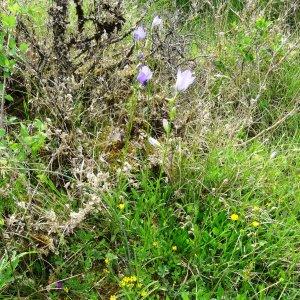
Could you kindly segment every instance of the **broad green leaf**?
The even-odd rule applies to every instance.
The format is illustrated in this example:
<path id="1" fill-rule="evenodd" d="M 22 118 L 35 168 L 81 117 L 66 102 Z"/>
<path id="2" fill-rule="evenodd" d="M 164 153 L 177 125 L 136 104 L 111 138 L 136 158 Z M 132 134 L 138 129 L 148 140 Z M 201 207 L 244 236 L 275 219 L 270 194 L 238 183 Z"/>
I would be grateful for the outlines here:
<path id="1" fill-rule="evenodd" d="M 182 300 L 189 300 L 190 298 L 189 299 L 189 294 L 186 292 L 182 292 L 181 294 Z"/>
<path id="2" fill-rule="evenodd" d="M 14 38 L 10 38 L 9 42 L 9 46 L 10 50 L 15 50 L 16 48 L 16 42 Z"/>
<path id="3" fill-rule="evenodd" d="M 11 69 L 15 66 L 16 62 L 14 59 L 10 59 L 12 60 L 9 60 L 9 66 L 7 66 Z"/>
<path id="4" fill-rule="evenodd" d="M 8 67 L 9 65 L 9 61 L 7 57 L 3 54 L 0 53 L 0 66 L 4 67 Z"/>
<path id="5" fill-rule="evenodd" d="M 11 11 L 11 12 L 15 14 L 20 12 L 21 10 L 21 8 L 19 4 L 17 3 L 15 3 L 11 5 L 7 8 Z"/>
<path id="6" fill-rule="evenodd" d="M 25 54 L 28 50 L 29 47 L 28 44 L 24 43 L 22 43 L 19 45 L 19 49 L 21 53 Z"/>
<path id="7" fill-rule="evenodd" d="M 15 28 L 17 21 L 16 22 L 16 17 L 11 15 L 6 15 L 2 16 L 2 23 L 4 27 L 9 28 Z"/>
<path id="8" fill-rule="evenodd" d="M 35 127 L 36 127 L 40 130 L 38 131 L 45 131 L 46 129 L 46 125 L 41 121 L 42 120 L 36 119 L 34 123 Z"/>
<path id="9" fill-rule="evenodd" d="M 11 95 L 7 94 L 6 96 L 5 94 L 5 99 L 8 101 L 12 102 L 13 101 L 13 97 Z"/>

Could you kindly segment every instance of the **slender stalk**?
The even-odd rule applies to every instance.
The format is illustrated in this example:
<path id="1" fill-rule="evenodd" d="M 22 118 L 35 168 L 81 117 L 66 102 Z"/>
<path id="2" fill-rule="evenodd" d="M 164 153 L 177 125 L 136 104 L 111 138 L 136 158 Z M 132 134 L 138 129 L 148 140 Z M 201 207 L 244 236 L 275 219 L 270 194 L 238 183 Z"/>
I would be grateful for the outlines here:
<path id="1" fill-rule="evenodd" d="M 167 163 L 168 155 L 172 152 L 171 137 L 171 129 L 172 131 L 171 127 L 169 130 L 165 132 L 166 134 L 166 143 L 164 146 L 162 156 L 162 166 L 161 166 L 159 175 L 156 188 L 156 192 L 158 191 L 160 187 L 160 183 L 162 179 L 164 171 L 164 167 Z M 177 94 L 177 92 L 176 92 L 173 98 L 169 99 L 169 122 L 170 120 L 169 126 L 172 126 L 172 122 L 173 122 L 176 116 L 176 111 L 174 111 L 176 102 Z"/>
<path id="2" fill-rule="evenodd" d="M 0 128 L 4 128 L 4 111 L 5 97 L 5 93 L 7 80 L 7 76 L 4 69 L 3 76 L 3 86 L 1 92 L 1 99 L 0 116 Z M 7 42 L 6 47 L 6 52 L 8 52 L 8 50 L 10 39 L 10 34 L 8 34 Z"/>
<path id="3" fill-rule="evenodd" d="M 0 128 L 4 128 L 4 111 L 5 95 L 6 84 L 7 78 L 5 74 L 4 73 L 3 83 L 3 87 L 1 91 L 1 100 L 0 117 Z"/>

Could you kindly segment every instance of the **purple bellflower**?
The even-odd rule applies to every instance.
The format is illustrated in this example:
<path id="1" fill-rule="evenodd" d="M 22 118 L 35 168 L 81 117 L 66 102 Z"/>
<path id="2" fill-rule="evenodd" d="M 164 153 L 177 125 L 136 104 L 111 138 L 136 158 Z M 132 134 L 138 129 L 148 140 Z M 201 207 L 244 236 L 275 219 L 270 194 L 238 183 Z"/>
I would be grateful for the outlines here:
<path id="1" fill-rule="evenodd" d="M 63 282 L 60 280 L 55 283 L 55 287 L 58 289 L 63 289 Z"/>
<path id="2" fill-rule="evenodd" d="M 175 86 L 175 89 L 179 92 L 187 90 L 188 87 L 194 82 L 195 78 L 190 70 L 186 70 L 182 72 L 179 68 L 177 75 L 177 78 Z"/>
<path id="3" fill-rule="evenodd" d="M 152 71 L 150 70 L 148 66 L 142 66 L 137 77 L 137 79 L 143 86 L 147 86 L 145 85 L 147 84 L 150 79 L 151 81 L 151 79 L 153 75 Z"/>
<path id="4" fill-rule="evenodd" d="M 141 26 L 140 26 L 136 28 L 133 33 L 133 37 L 135 41 L 137 41 L 144 40 L 146 37 L 146 33 L 145 29 Z"/>

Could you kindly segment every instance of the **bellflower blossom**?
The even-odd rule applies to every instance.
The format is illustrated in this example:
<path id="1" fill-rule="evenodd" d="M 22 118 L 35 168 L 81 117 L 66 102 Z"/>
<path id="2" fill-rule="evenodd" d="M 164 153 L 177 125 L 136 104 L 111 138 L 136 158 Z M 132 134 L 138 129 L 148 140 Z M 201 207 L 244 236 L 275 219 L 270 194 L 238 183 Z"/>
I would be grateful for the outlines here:
<path id="1" fill-rule="evenodd" d="M 161 29 L 163 25 L 163 20 L 158 16 L 156 16 L 153 20 L 152 24 L 152 28 L 155 28 L 156 27 Z"/>
<path id="2" fill-rule="evenodd" d="M 184 91 L 194 82 L 195 78 L 190 70 L 186 70 L 182 72 L 179 68 L 177 75 L 177 80 L 175 85 L 175 89 L 179 92 Z"/>
<path id="3" fill-rule="evenodd" d="M 63 289 L 63 282 L 60 280 L 59 280 L 55 283 L 55 287 L 58 289 Z"/>
<path id="4" fill-rule="evenodd" d="M 152 77 L 153 75 L 152 71 L 150 70 L 148 66 L 142 66 L 137 77 L 137 79 L 144 87 Z"/>
<path id="5" fill-rule="evenodd" d="M 144 40 L 146 36 L 146 32 L 144 28 L 141 26 L 140 26 L 136 28 L 133 33 L 133 37 L 135 41 L 137 41 Z"/>

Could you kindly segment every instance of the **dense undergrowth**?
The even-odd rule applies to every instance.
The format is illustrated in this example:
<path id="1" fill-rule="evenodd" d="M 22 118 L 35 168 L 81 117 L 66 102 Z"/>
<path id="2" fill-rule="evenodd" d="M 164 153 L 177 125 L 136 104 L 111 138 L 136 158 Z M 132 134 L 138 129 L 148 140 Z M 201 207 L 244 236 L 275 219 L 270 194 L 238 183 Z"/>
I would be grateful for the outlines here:
<path id="1" fill-rule="evenodd" d="M 77 1 L 55 0 L 56 5 L 43 1 L 11 1 L 4 1 L 1 8 L 0 55 L 0 87 L 1 105 L 0 126 L 0 299 L 300 299 L 300 152 L 299 112 L 300 98 L 299 3 L 287 0 L 221 1 L 160 0 L 156 1 Z M 192 71 L 194 78 L 185 90 L 178 82 L 178 69 Z M 147 80 L 139 78 L 143 65 L 149 68 Z M 151 26 L 153 18 L 158 15 L 157 26 Z"/>

